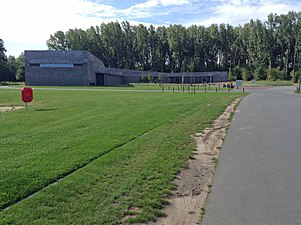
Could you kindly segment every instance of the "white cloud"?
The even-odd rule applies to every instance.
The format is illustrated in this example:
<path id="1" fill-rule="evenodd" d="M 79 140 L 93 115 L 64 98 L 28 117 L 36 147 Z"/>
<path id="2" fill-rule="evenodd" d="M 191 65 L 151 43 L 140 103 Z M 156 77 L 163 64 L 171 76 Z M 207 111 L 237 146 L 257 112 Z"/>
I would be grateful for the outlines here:
<path id="1" fill-rule="evenodd" d="M 145 18 L 157 16 L 168 15 L 170 14 L 170 8 L 167 8 L 167 7 L 185 5 L 185 4 L 189 4 L 191 2 L 188 0 L 148 0 L 148 1 L 134 5 L 126 9 L 116 11 L 120 14 L 128 17 L 137 18 Z M 162 7 L 165 7 L 163 10 Z"/>
<path id="2" fill-rule="evenodd" d="M 279 0 L 230 0 L 224 1 L 226 0 L 220 0 L 219 3 L 210 9 L 211 13 L 210 17 L 204 20 L 198 20 L 197 23 L 203 25 L 208 26 L 214 23 L 216 24 L 227 23 L 233 25 L 237 25 L 241 24 L 242 25 L 247 22 L 251 19 L 259 19 L 263 21 L 267 20 L 267 15 L 271 13 L 281 14 L 285 14 L 289 11 L 292 10 L 296 11 L 301 10 L 301 2 L 295 3 L 293 9 L 291 4 L 288 2 L 284 3 L 283 1 Z M 193 24 L 194 22 L 190 20 L 189 24 Z"/>
<path id="3" fill-rule="evenodd" d="M 20 40 L 28 42 L 33 42 L 40 41 L 42 37 L 46 41 L 50 34 L 58 30 L 64 30 L 75 27 L 88 27 L 91 25 L 99 23 L 96 19 L 82 16 L 81 17 L 80 12 L 89 13 L 94 7 L 91 3 L 74 0 L 43 0 L 45 1 L 37 0 L 28 0 L 24 1 L 20 0 L 8 0 L 1 4 L 1 9 L 0 20 L 6 22 L 1 22 L 0 29 L 3 36 L 2 38 L 12 41 L 18 41 Z"/>
<path id="4" fill-rule="evenodd" d="M 74 27 L 85 29 L 91 26 L 100 25 L 102 22 L 111 20 L 115 14 L 108 14 L 112 8 L 112 7 L 108 5 L 98 4 L 86 1 L 72 0 L 22 0 L 2 0 L 1 4 L 0 25 L 1 36 L 0 38 L 4 40 L 5 46 L 10 55 L 10 49 L 14 49 L 16 46 L 20 46 L 23 42 L 23 46 L 39 46 L 43 45 L 46 47 L 46 41 L 50 36 L 50 35 L 59 30 L 65 31 L 71 28 L 76 28 Z M 96 10 L 108 17 L 111 16 L 111 19 L 98 19 L 94 17 L 83 16 L 91 13 L 93 14 Z M 24 49 L 20 49 L 18 54 L 13 50 L 12 54 L 17 55 L 21 53 Z M 10 47 L 5 44 L 9 42 Z"/>
<path id="5" fill-rule="evenodd" d="M 184 5 L 190 3 L 190 1 L 188 0 L 158 0 L 159 5 L 165 6 L 166 8 L 166 6 L 177 5 Z"/>
<path id="6" fill-rule="evenodd" d="M 11 49 L 15 49 L 20 48 L 19 53 L 12 53 L 15 55 L 20 54 L 24 49 L 30 46 L 46 46 L 45 42 L 53 33 L 59 30 L 65 31 L 71 28 L 80 28 L 85 29 L 91 26 L 99 25 L 103 22 L 129 20 L 132 24 L 136 24 L 147 19 L 154 24 L 158 24 L 158 21 L 163 21 L 159 24 L 177 23 L 181 20 L 183 25 L 188 26 L 192 24 L 210 25 L 213 23 L 229 23 L 233 25 L 243 24 L 249 21 L 251 18 L 265 20 L 271 12 L 279 14 L 286 13 L 290 10 L 301 11 L 301 1 L 293 0 L 203 0 L 145 0 L 141 3 L 124 8 L 117 8 L 109 4 L 114 0 L 99 0 L 93 2 L 89 0 L 1 0 L 0 27 L 1 34 L 0 38 L 4 40 L 9 55 Z M 23 50 L 20 46 L 24 46 Z"/>

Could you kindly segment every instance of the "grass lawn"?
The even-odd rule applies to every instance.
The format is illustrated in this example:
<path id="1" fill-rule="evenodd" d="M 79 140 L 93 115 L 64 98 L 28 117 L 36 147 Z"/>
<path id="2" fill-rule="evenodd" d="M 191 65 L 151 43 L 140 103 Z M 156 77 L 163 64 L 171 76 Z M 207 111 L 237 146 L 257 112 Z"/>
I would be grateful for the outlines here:
<path id="1" fill-rule="evenodd" d="M 170 182 L 192 154 L 195 145 L 190 137 L 191 134 L 204 128 L 220 115 L 224 108 L 242 93 L 198 93 L 194 95 L 175 93 L 101 92 L 91 90 L 67 91 L 34 90 L 34 101 L 30 104 L 28 113 L 23 109 L 15 111 L 0 113 L 1 128 L 0 133 L 0 224 L 115 224 L 123 220 L 130 222 L 140 222 L 153 220 L 162 215 L 161 210 L 173 186 Z M 21 105 L 19 90 L 0 89 L 0 105 Z M 11 207 L 3 211 L 7 206 Z M 26 198 L 34 193 L 30 198 Z"/>
<path id="2" fill-rule="evenodd" d="M 250 81 L 243 81 L 243 86 L 292 86 L 293 84 L 293 82 L 291 81 L 278 80 L 276 81 L 257 81 L 254 83 L 253 83 Z"/>
<path id="3" fill-rule="evenodd" d="M 127 86 L 93 86 L 89 87 L 79 86 L 67 86 L 62 88 L 67 89 L 82 89 L 87 90 L 85 89 L 104 90 L 108 91 L 110 90 L 129 91 L 133 90 L 142 91 L 140 90 L 161 91 L 163 90 L 169 92 L 183 92 L 183 88 L 186 93 L 188 90 L 193 91 L 195 87 L 196 92 L 197 91 L 204 91 L 206 87 L 206 91 L 216 91 L 216 87 L 219 91 L 225 91 L 229 90 L 227 88 L 223 88 L 223 85 L 221 84 L 216 83 L 208 85 L 209 84 L 183 84 L 185 85 L 177 84 L 170 84 L 166 83 L 159 85 L 161 84 L 155 83 L 133 83 Z M 35 88 L 58 88 L 49 86 L 45 87 L 41 87 L 32 87 Z M 17 85 L 11 87 L 21 88 L 21 86 L 15 86 Z"/>

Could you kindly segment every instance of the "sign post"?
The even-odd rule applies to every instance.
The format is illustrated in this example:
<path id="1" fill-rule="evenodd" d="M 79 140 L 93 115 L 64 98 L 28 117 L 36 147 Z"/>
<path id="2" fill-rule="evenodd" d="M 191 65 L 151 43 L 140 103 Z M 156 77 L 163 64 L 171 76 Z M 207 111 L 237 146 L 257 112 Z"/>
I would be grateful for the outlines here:
<path id="1" fill-rule="evenodd" d="M 22 94 L 22 101 L 25 102 L 26 106 L 26 112 L 28 109 L 28 102 L 31 102 L 33 99 L 33 92 L 31 87 L 24 87 L 21 92 Z"/>
<path id="2" fill-rule="evenodd" d="M 242 80 L 236 80 L 236 86 L 238 91 L 239 87 L 242 87 L 243 85 L 243 84 Z"/>

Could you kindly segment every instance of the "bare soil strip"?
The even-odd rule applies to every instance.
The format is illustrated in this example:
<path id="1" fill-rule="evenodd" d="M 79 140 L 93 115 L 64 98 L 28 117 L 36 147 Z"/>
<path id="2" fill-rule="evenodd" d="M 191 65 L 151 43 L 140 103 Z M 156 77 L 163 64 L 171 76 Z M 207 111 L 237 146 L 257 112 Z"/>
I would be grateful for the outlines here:
<path id="1" fill-rule="evenodd" d="M 6 112 L 14 110 L 16 110 L 24 108 L 24 106 L 0 106 L 0 112 Z"/>
<path id="2" fill-rule="evenodd" d="M 163 218 L 159 218 L 157 222 L 149 224 L 154 225 L 185 225 L 200 224 L 202 217 L 202 213 L 204 213 L 204 208 L 210 189 L 212 182 L 217 161 L 223 141 L 226 135 L 226 130 L 230 123 L 231 113 L 235 111 L 235 107 L 239 102 L 241 98 L 238 98 L 228 106 L 223 114 L 219 118 L 215 120 L 211 128 L 204 129 L 201 133 L 195 133 L 192 137 L 196 142 L 197 145 L 194 158 L 188 161 L 188 167 L 182 171 L 174 182 L 177 186 L 177 190 L 174 191 L 173 194 L 169 200 L 170 204 L 164 209 L 164 212 L 167 216 Z"/>

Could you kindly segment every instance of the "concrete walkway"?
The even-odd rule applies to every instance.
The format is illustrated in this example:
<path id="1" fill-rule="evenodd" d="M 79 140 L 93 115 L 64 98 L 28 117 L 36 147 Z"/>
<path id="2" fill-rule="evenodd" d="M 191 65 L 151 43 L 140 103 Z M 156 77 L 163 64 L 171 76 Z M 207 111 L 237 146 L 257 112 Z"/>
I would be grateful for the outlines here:
<path id="1" fill-rule="evenodd" d="M 254 91 L 242 100 L 235 114 L 223 146 L 207 207 L 205 216 L 202 225 L 301 225 L 301 95 L 293 94 L 295 87 L 277 87 L 264 90 Z"/>

